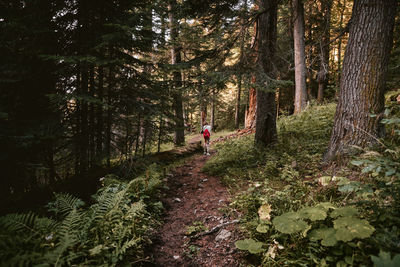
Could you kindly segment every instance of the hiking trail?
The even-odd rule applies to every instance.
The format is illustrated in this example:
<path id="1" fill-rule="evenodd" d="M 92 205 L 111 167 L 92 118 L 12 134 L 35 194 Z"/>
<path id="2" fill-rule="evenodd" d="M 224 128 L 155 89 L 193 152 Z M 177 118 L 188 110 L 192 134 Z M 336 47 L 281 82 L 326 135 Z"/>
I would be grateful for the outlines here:
<path id="1" fill-rule="evenodd" d="M 195 154 L 184 165 L 177 168 L 164 179 L 168 189 L 164 190 L 162 200 L 165 207 L 165 213 L 163 219 L 163 224 L 158 231 L 148 254 L 152 259 L 152 266 L 238 266 L 242 255 L 235 247 L 234 242 L 242 238 L 237 225 L 239 215 L 225 212 L 230 200 L 229 194 L 226 188 L 217 177 L 209 176 L 200 170 L 210 157 L 200 154 Z M 196 137 L 190 142 L 197 142 L 201 139 Z M 211 156 L 216 152 L 211 151 Z M 193 231 L 191 235 L 187 232 Z"/>

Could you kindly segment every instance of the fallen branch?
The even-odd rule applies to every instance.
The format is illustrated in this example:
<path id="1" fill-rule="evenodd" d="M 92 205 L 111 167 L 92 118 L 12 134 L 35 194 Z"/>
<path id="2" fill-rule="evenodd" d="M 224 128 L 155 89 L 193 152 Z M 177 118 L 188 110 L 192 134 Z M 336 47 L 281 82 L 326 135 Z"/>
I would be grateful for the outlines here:
<path id="1" fill-rule="evenodd" d="M 238 220 L 234 220 L 232 221 L 223 223 L 216 226 L 211 229 L 211 230 L 200 233 L 190 238 L 192 239 L 196 239 L 200 237 L 214 233 L 220 230 L 220 229 L 232 224 L 238 223 L 240 221 Z"/>

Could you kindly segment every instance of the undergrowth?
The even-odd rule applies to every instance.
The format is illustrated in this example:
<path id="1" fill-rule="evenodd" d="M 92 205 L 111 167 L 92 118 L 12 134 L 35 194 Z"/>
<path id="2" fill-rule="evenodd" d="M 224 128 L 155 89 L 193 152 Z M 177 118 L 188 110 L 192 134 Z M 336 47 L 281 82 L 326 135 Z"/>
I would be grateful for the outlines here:
<path id="1" fill-rule="evenodd" d="M 389 101 L 386 116 L 382 123 L 386 124 L 389 135 L 378 148 L 371 151 L 362 151 L 346 164 L 339 167 L 334 164 L 323 167 L 321 159 L 327 148 L 332 127 L 335 105 L 313 106 L 300 115 L 280 118 L 278 122 L 279 143 L 271 147 L 261 150 L 254 147 L 254 136 L 249 136 L 217 145 L 218 154 L 206 163 L 204 170 L 212 174 L 221 176 L 227 185 L 233 187 L 236 194 L 230 208 L 238 209 L 244 214 L 241 225 L 249 238 L 236 242 L 238 248 L 258 257 L 258 265 L 267 266 L 361 266 L 400 266 L 400 200 L 399 196 L 400 156 L 399 106 Z"/>
<path id="2" fill-rule="evenodd" d="M 144 174 L 128 182 L 120 179 L 115 175 L 109 175 L 101 179 L 103 184 L 102 188 L 93 196 L 93 204 L 87 205 L 81 200 L 69 194 L 56 194 L 55 199 L 47 205 L 50 216 L 40 216 L 33 213 L 21 214 L 10 214 L 0 218 L 0 258 L 1 266 L 104 266 L 111 266 L 138 263 L 142 261 L 144 257 L 143 247 L 150 242 L 150 234 L 153 228 L 158 225 L 158 217 L 162 209 L 162 203 L 157 201 L 163 172 L 155 165 L 149 166 Z"/>

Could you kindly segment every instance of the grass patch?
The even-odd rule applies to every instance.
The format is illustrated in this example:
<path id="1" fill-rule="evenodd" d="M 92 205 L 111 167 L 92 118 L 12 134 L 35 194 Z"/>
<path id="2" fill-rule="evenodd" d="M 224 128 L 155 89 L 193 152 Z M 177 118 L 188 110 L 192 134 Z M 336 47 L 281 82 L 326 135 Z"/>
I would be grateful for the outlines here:
<path id="1" fill-rule="evenodd" d="M 398 207 L 400 203 L 400 169 L 398 163 L 400 153 L 398 137 L 388 136 L 387 146 L 379 151 L 367 151 L 362 155 L 340 168 L 334 165 L 322 168 L 322 157 L 327 148 L 333 123 L 335 104 L 313 106 L 299 115 L 280 118 L 277 124 L 279 142 L 273 146 L 263 149 L 254 148 L 254 135 L 217 144 L 218 153 L 205 164 L 204 171 L 214 175 L 219 175 L 227 185 L 234 188 L 235 195 L 230 207 L 243 211 L 242 224 L 247 233 L 248 238 L 236 244 L 238 248 L 258 257 L 258 264 L 265 266 L 368 266 L 386 259 L 393 263 L 399 258 L 400 248 L 400 213 Z M 397 119 L 392 117 L 384 120 L 391 128 Z M 391 133 L 399 133 L 398 126 Z"/>

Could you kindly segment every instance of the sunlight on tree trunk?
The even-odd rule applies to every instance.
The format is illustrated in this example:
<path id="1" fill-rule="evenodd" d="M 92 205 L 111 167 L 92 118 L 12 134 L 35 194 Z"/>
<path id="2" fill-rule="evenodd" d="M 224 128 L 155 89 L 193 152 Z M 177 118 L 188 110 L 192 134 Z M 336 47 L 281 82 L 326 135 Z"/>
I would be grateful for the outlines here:
<path id="1" fill-rule="evenodd" d="M 304 36 L 305 32 L 304 19 L 304 8 L 302 0 L 293 0 L 293 4 L 294 34 L 294 39 L 295 79 L 295 106 L 294 113 L 297 114 L 301 112 L 306 108 L 307 102 L 306 74 L 305 53 L 305 43 Z"/>

